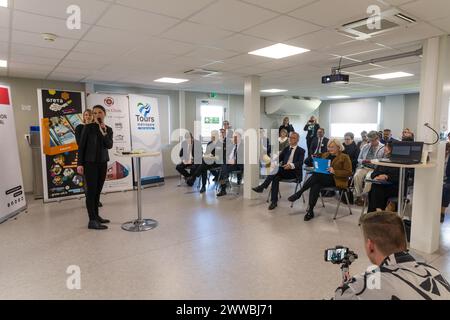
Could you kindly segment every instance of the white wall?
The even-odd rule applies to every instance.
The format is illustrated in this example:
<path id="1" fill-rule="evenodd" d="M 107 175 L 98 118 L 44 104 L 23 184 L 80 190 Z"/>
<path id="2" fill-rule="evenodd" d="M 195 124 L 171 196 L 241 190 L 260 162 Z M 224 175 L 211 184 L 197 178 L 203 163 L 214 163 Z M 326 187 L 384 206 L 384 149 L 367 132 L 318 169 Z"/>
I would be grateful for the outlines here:
<path id="1" fill-rule="evenodd" d="M 381 110 L 381 124 L 380 128 L 385 129 L 392 129 L 392 136 L 396 139 L 400 139 L 404 127 L 405 107 L 405 99 L 404 95 L 395 95 L 393 96 L 387 96 L 381 101 L 382 105 Z"/>

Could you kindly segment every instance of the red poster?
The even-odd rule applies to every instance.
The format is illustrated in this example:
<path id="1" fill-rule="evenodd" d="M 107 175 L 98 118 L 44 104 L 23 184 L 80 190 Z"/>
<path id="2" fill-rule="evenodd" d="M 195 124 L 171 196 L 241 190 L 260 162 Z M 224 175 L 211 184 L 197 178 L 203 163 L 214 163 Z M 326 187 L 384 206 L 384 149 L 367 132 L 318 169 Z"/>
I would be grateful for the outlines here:
<path id="1" fill-rule="evenodd" d="M 0 104 L 6 105 L 10 105 L 9 94 L 9 92 L 8 88 L 4 87 L 0 87 Z"/>

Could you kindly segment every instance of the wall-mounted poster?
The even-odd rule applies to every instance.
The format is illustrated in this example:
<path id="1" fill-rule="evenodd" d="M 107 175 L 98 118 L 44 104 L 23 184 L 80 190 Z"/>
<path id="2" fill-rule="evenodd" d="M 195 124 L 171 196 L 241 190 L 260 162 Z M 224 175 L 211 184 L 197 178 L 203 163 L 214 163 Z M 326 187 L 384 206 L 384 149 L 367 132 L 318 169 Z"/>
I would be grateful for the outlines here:
<path id="1" fill-rule="evenodd" d="M 152 97 L 136 95 L 129 95 L 129 104 L 131 124 L 131 140 L 133 150 L 141 149 L 146 151 L 155 152 L 161 152 L 161 143 L 160 124 L 158 106 L 158 101 L 156 98 Z M 162 154 L 157 157 L 146 157 L 141 160 L 141 178 L 142 185 L 157 183 L 164 181 L 164 177 L 162 161 Z M 137 179 L 135 176 L 134 180 L 136 184 Z"/>
<path id="2" fill-rule="evenodd" d="M 84 182 L 83 177 L 77 174 L 77 153 L 78 148 L 75 138 L 75 128 L 82 123 L 82 114 L 84 109 L 85 101 L 84 93 L 51 89 L 38 89 L 38 96 L 39 114 L 41 126 L 41 137 L 42 159 L 44 191 L 44 202 L 59 200 L 62 198 L 69 198 L 84 194 Z"/>
<path id="3" fill-rule="evenodd" d="M 16 134 L 13 109 L 11 98 L 10 88 L 5 86 L 0 86 L 0 162 L 2 166 L 2 171 L 0 181 L 0 223 L 4 221 L 26 209 L 26 201 L 24 192 L 21 168 L 18 148 Z"/>
<path id="4" fill-rule="evenodd" d="M 91 109 L 96 105 L 102 105 L 106 110 L 105 124 L 111 127 L 113 131 L 113 148 L 109 152 L 110 161 L 108 163 L 106 180 L 103 189 L 104 192 L 112 192 L 117 191 L 132 190 L 133 186 L 132 167 L 131 158 L 118 157 L 113 154 L 116 152 L 131 151 L 131 146 L 130 123 L 128 101 L 128 97 L 124 95 L 87 94 L 87 106 Z"/>

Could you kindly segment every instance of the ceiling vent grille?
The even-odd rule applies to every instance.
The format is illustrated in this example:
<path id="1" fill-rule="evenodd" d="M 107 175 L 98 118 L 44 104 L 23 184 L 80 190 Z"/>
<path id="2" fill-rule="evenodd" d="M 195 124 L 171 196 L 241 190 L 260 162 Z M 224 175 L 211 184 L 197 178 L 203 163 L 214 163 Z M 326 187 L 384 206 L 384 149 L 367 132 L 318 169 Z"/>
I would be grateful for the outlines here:
<path id="1" fill-rule="evenodd" d="M 185 71 L 184 74 L 190 75 L 203 77 L 207 77 L 219 74 L 219 72 L 211 70 L 203 69 L 190 69 L 192 70 Z"/>
<path id="2" fill-rule="evenodd" d="M 390 32 L 398 28 L 408 26 L 416 23 L 415 19 L 408 16 L 396 9 L 392 9 L 381 13 L 379 19 L 379 28 L 370 28 L 373 18 L 369 17 L 355 21 L 347 23 L 343 25 L 337 31 L 343 34 L 355 38 L 353 39 L 362 40 L 367 39 L 388 32 Z"/>

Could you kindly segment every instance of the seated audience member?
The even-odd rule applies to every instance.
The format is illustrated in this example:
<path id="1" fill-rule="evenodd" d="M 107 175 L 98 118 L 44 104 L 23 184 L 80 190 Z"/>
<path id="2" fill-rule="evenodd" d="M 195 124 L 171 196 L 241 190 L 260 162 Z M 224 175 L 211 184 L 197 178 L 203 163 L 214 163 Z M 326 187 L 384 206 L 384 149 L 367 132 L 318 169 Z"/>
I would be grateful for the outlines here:
<path id="1" fill-rule="evenodd" d="M 208 169 L 214 177 L 214 181 L 216 181 L 219 173 L 215 170 L 218 166 L 215 159 L 217 142 L 216 141 L 218 134 L 218 130 L 211 131 L 211 141 L 207 144 L 204 156 L 201 165 L 197 166 L 194 172 L 193 170 L 191 176 L 188 180 L 188 185 L 193 185 L 197 177 L 202 176 L 202 186 L 199 193 L 204 193 L 206 190 L 207 179 L 207 175 Z M 209 157 L 206 160 L 205 157 Z"/>
<path id="2" fill-rule="evenodd" d="M 374 166 L 371 164 L 371 160 L 376 159 L 383 158 L 384 153 L 383 151 L 384 145 L 380 143 L 378 134 L 375 130 L 368 133 L 368 142 L 362 149 L 359 155 L 358 160 L 358 167 L 355 173 L 354 178 L 354 183 L 356 199 L 356 204 L 361 206 L 363 205 L 363 201 L 361 197 L 363 193 L 368 193 L 370 190 L 370 183 L 365 183 L 366 176 L 373 171 Z"/>
<path id="3" fill-rule="evenodd" d="M 373 212 L 364 216 L 361 220 L 361 224 L 367 257 L 377 268 L 372 268 L 363 274 L 352 277 L 347 274 L 345 281 L 335 292 L 335 300 L 450 300 L 450 285 L 437 269 L 425 263 L 418 262 L 408 252 L 404 225 L 402 219 L 392 212 Z"/>
<path id="4" fill-rule="evenodd" d="M 302 169 L 305 152 L 305 150 L 297 145 L 299 140 L 299 134 L 291 131 L 289 139 L 290 146 L 282 151 L 279 156 L 279 165 L 278 172 L 273 175 L 269 175 L 261 185 L 252 189 L 257 193 L 261 193 L 272 184 L 271 193 L 271 203 L 268 209 L 271 210 L 275 209 L 277 206 L 280 180 L 287 179 L 298 179 L 302 180 Z"/>
<path id="5" fill-rule="evenodd" d="M 404 128 L 402 132 L 402 137 L 401 141 L 414 141 L 414 133 L 408 128 Z"/>
<path id="6" fill-rule="evenodd" d="M 288 133 L 286 129 L 282 129 L 281 131 L 280 129 L 280 135 L 278 139 L 279 145 L 279 152 L 282 152 L 285 148 L 289 146 L 289 137 Z"/>
<path id="7" fill-rule="evenodd" d="M 185 133 L 185 139 L 182 143 L 181 148 L 179 155 L 181 159 L 181 163 L 176 166 L 176 170 L 187 180 L 188 185 L 194 185 L 187 179 L 191 176 L 190 172 L 194 172 L 198 166 L 202 163 L 202 153 L 203 155 L 202 147 L 200 141 L 194 139 L 191 133 Z M 189 172 L 186 170 L 188 169 L 191 171 Z"/>
<path id="8" fill-rule="evenodd" d="M 386 210 L 387 203 L 389 198 L 398 196 L 399 174 L 399 168 L 390 167 L 378 165 L 370 175 L 370 179 L 378 181 L 378 183 L 375 182 L 371 184 L 371 189 L 368 195 L 368 212 L 372 212 L 377 210 L 382 211 Z M 389 158 L 391 153 L 392 147 L 392 143 L 388 143 L 385 147 L 385 157 Z"/>
<path id="9" fill-rule="evenodd" d="M 442 224 L 443 223 L 445 219 L 445 215 L 446 209 L 449 205 L 450 201 L 450 160 L 449 162 L 447 158 L 447 161 L 445 169 L 446 169 L 444 179 L 443 192 L 442 199 L 441 218 L 440 220 Z"/>
<path id="10" fill-rule="evenodd" d="M 289 117 L 285 117 L 283 120 L 283 124 L 279 127 L 279 134 L 282 129 L 283 129 L 287 130 L 289 136 L 290 133 L 295 131 L 293 126 L 289 123 Z"/>
<path id="11" fill-rule="evenodd" d="M 382 139 L 379 141 L 383 144 L 387 144 L 385 143 L 396 141 L 396 139 L 392 138 L 392 133 L 390 129 L 384 129 L 382 135 Z"/>
<path id="12" fill-rule="evenodd" d="M 233 171 L 244 171 L 244 146 L 241 140 L 241 135 L 239 132 L 235 132 L 233 136 L 233 146 L 229 153 L 227 151 L 227 159 L 226 163 L 221 166 L 221 170 L 220 179 L 219 184 L 220 182 L 220 190 L 217 194 L 217 197 L 223 196 L 227 194 L 226 189 L 229 173 Z M 239 184 L 242 177 L 239 175 L 237 178 Z"/>
<path id="13" fill-rule="evenodd" d="M 298 192 L 288 198 L 289 201 L 293 202 L 299 199 L 306 190 L 310 189 L 309 196 L 309 207 L 305 216 L 304 220 L 308 221 L 314 218 L 314 211 L 313 211 L 319 197 L 320 189 L 327 187 L 336 187 L 342 189 L 348 188 L 349 179 L 352 175 L 352 167 L 350 157 L 343 153 L 344 148 L 341 142 L 336 139 L 331 139 L 328 144 L 328 152 L 321 155 L 322 158 L 331 160 L 331 165 L 328 169 L 329 174 L 315 173 L 307 180 Z"/>
<path id="14" fill-rule="evenodd" d="M 324 128 L 319 128 L 317 131 L 317 137 L 313 139 L 311 143 L 311 147 L 308 153 L 308 157 L 305 161 L 305 164 L 310 167 L 312 167 L 313 163 L 313 162 L 312 158 L 315 156 L 319 156 L 323 153 L 327 152 L 327 147 L 329 140 L 328 138 L 324 136 L 325 132 Z"/>
<path id="15" fill-rule="evenodd" d="M 368 143 L 367 132 L 368 131 L 362 131 L 361 134 L 361 142 L 360 140 L 357 144 L 358 149 L 361 150 L 364 146 L 365 145 Z"/>
<path id="16" fill-rule="evenodd" d="M 320 125 L 317 121 L 316 117 L 315 116 L 311 116 L 309 120 L 305 125 L 304 127 L 304 131 L 307 131 L 306 139 L 307 145 L 308 156 L 310 156 L 309 152 L 310 152 L 312 140 L 317 137 L 317 133 L 320 127 Z"/>
<path id="17" fill-rule="evenodd" d="M 271 146 L 270 141 L 266 134 L 266 130 L 262 128 L 260 128 L 260 152 L 261 156 L 266 155 L 269 157 L 271 156 Z"/>
<path id="18" fill-rule="evenodd" d="M 353 172 L 355 172 L 357 164 L 358 164 L 358 158 L 360 151 L 355 142 L 354 141 L 354 134 L 350 132 L 349 132 L 344 135 L 344 153 L 348 155 L 349 155 L 350 158 L 352 162 L 352 168 Z"/>

